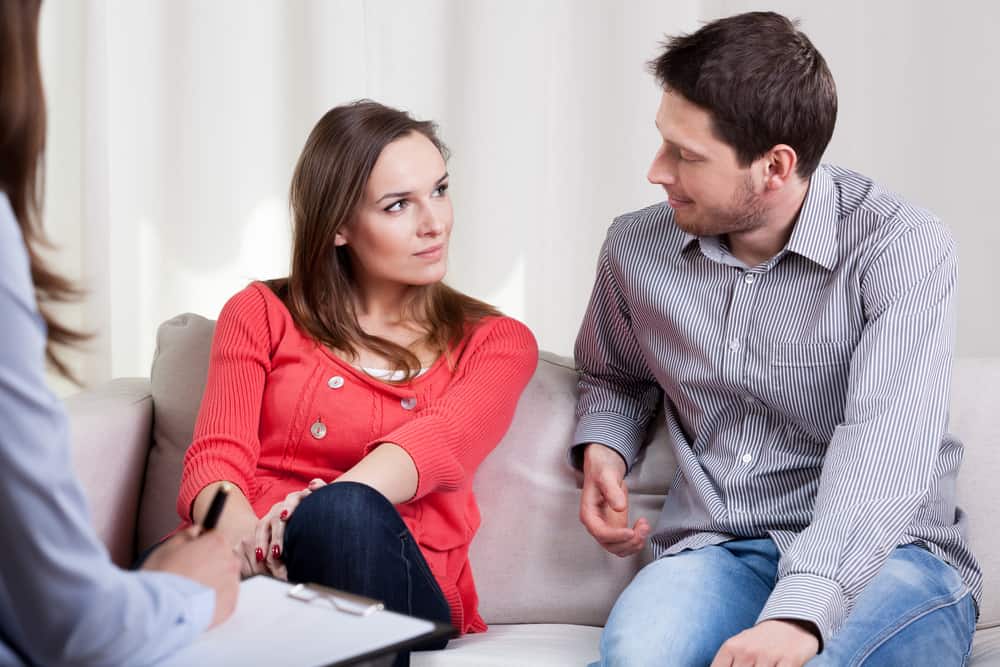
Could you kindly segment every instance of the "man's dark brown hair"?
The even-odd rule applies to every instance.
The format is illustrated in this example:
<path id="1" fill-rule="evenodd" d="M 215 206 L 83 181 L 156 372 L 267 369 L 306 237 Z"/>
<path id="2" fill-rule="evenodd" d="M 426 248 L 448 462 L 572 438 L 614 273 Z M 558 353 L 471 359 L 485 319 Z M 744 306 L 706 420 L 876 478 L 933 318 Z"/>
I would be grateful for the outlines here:
<path id="1" fill-rule="evenodd" d="M 794 21 L 774 12 L 750 12 L 717 20 L 707 24 L 693 34 L 667 38 L 663 54 L 649 63 L 650 69 L 664 88 L 674 91 L 711 114 L 716 135 L 735 149 L 740 165 L 747 166 L 777 144 L 787 144 L 795 150 L 798 157 L 797 174 L 807 179 L 816 168 L 834 130 L 837 110 L 837 99 L 835 83 L 823 57 Z"/>

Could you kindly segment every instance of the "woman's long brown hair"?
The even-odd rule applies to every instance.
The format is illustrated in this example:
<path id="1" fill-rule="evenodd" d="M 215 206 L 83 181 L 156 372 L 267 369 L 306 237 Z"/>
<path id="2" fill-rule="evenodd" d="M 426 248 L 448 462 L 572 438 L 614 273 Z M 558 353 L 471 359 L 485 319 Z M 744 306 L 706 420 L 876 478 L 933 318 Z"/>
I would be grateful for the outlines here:
<path id="1" fill-rule="evenodd" d="M 58 322 L 45 307 L 47 303 L 72 301 L 79 298 L 80 292 L 70 281 L 48 267 L 39 254 L 39 247 L 49 245 L 43 230 L 41 215 L 43 192 L 43 162 L 46 126 L 44 93 L 41 78 L 38 50 L 38 23 L 40 0 L 6 0 L 0 3 L 0 187 L 9 199 L 26 245 L 36 300 L 48 331 L 46 358 L 58 372 L 69 379 L 77 381 L 53 347 L 78 344 L 89 337 Z"/>
<path id="2" fill-rule="evenodd" d="M 352 217 L 362 199 L 369 176 L 382 150 L 390 143 L 413 132 L 427 137 L 446 158 L 447 153 L 432 122 L 415 120 L 406 113 L 367 99 L 334 108 L 325 114 L 310 133 L 296 167 L 289 192 L 293 227 L 293 255 L 289 277 L 267 283 L 286 305 L 298 327 L 322 345 L 355 356 L 360 349 L 368 349 L 387 359 L 394 369 L 405 372 L 404 382 L 418 374 L 422 362 L 411 350 L 383 338 L 370 335 L 361 328 L 355 310 L 355 281 L 347 248 L 334 245 L 335 235 Z M 469 326 L 488 316 L 500 314 L 491 306 L 439 283 L 416 288 L 411 317 L 427 334 L 419 341 L 439 355 L 445 355 L 466 336 Z"/>

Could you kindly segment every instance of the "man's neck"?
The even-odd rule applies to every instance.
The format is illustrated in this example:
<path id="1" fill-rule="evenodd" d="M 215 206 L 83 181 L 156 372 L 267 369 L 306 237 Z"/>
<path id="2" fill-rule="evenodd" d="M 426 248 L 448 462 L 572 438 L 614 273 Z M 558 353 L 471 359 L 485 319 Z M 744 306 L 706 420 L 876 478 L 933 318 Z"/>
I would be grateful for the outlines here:
<path id="1" fill-rule="evenodd" d="M 726 236 L 731 254 L 749 267 L 754 267 L 769 260 L 780 252 L 789 241 L 808 190 L 809 180 L 802 180 L 789 185 L 773 195 L 772 205 L 765 214 L 767 220 L 763 225 L 747 231 L 731 233 Z"/>

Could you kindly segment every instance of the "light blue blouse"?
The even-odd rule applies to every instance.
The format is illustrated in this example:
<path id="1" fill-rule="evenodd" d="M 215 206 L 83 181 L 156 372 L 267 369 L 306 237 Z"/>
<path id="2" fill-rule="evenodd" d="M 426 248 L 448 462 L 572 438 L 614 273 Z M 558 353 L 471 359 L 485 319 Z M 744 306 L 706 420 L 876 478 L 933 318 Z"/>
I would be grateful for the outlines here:
<path id="1" fill-rule="evenodd" d="M 214 591 L 182 577 L 165 573 L 124 571 L 115 566 L 91 527 L 86 500 L 71 468 L 68 421 L 61 403 L 46 386 L 44 375 L 45 326 L 36 306 L 25 245 L 6 194 L 0 194 L 0 437 L 0 665 L 24 665 L 24 658 L 40 665 L 142 665 L 155 663 L 195 638 L 210 624 L 215 602 Z"/>

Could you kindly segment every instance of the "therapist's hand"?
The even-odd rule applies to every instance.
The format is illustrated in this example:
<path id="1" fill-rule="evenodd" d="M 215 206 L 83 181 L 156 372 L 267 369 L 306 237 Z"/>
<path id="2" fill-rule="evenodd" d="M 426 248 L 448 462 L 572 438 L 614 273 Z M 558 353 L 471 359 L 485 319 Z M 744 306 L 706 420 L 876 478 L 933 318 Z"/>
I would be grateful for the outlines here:
<path id="1" fill-rule="evenodd" d="M 142 566 L 143 570 L 167 572 L 188 578 L 215 591 L 215 607 L 211 626 L 215 626 L 226 620 L 234 611 L 238 595 L 240 578 L 240 565 L 232 550 L 220 533 L 214 531 L 202 533 L 199 527 L 193 526 L 174 536 L 152 552 Z"/>
<path id="2" fill-rule="evenodd" d="M 628 491 L 624 479 L 626 468 L 624 460 L 617 452 L 601 444 L 591 443 L 585 447 L 583 458 L 583 469 L 584 477 L 580 508 L 580 520 L 597 542 L 608 551 L 621 557 L 629 556 L 641 551 L 650 532 L 649 522 L 641 516 L 630 529 L 628 522 Z"/>

